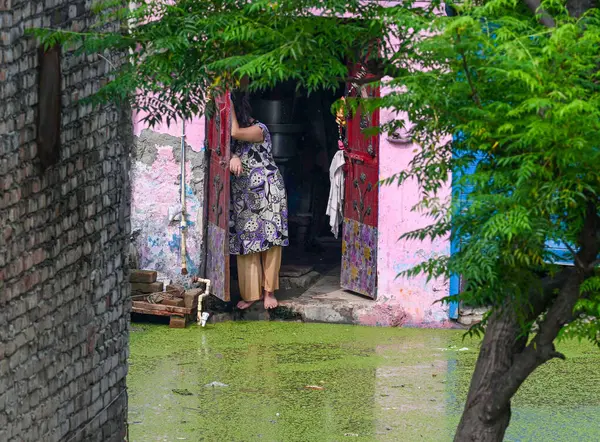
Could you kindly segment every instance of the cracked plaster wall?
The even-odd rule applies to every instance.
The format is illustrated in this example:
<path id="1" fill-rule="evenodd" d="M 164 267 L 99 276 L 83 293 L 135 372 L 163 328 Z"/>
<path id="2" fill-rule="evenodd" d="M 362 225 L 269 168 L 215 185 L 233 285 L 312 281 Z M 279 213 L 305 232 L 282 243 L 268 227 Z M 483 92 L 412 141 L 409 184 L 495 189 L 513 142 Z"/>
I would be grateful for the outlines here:
<path id="1" fill-rule="evenodd" d="M 139 255 L 139 268 L 154 269 L 173 281 L 182 281 L 180 249 L 181 232 L 178 220 L 169 222 L 170 216 L 176 212 L 180 204 L 181 125 L 161 126 L 150 129 L 139 123 L 140 118 L 137 114 L 134 118 L 136 122 L 134 129 L 135 141 L 132 156 L 131 178 L 132 186 L 132 210 L 131 223 L 135 238 L 134 243 Z M 186 170 L 185 177 L 186 191 L 187 231 L 186 235 L 187 267 L 190 275 L 196 275 L 201 271 L 203 263 L 203 204 L 205 188 L 205 180 L 204 119 L 198 119 L 186 124 Z"/>
<path id="2" fill-rule="evenodd" d="M 425 225 L 429 220 L 409 210 L 419 199 L 418 187 L 413 183 L 407 183 L 400 187 L 384 186 L 380 188 L 378 256 L 378 296 L 371 313 L 362 315 L 358 322 L 367 325 L 396 326 L 401 325 L 437 327 L 448 327 L 454 325 L 448 318 L 448 308 L 435 301 L 448 295 L 448 283 L 444 280 L 427 281 L 423 276 L 408 279 L 396 278 L 398 273 L 434 255 L 449 253 L 450 243 L 447 238 L 434 243 L 397 241 L 403 233 Z M 135 147 L 132 160 L 132 232 L 139 232 L 135 242 L 139 255 L 141 268 L 155 269 L 174 280 L 181 280 L 179 244 L 180 238 L 179 223 L 168 223 L 169 210 L 180 202 L 179 190 L 181 126 L 161 127 L 149 130 L 138 123 L 135 128 Z M 186 176 L 188 223 L 187 247 L 188 251 L 188 269 L 193 275 L 203 266 L 203 206 L 205 187 L 206 157 L 203 145 L 204 137 L 204 120 L 199 120 L 186 125 Z M 386 178 L 408 166 L 417 146 L 410 144 L 400 145 L 390 142 L 382 135 L 380 150 L 381 159 L 380 178 Z M 382 121 L 393 117 L 387 112 L 382 110 Z"/>

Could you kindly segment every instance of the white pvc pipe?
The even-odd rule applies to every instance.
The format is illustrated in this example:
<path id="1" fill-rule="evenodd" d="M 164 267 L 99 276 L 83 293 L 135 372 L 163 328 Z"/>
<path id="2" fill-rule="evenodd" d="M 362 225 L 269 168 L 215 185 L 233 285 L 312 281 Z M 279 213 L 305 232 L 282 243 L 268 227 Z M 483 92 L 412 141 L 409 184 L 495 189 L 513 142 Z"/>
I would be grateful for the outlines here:
<path id="1" fill-rule="evenodd" d="M 210 294 L 211 281 L 207 279 L 201 279 L 200 278 L 196 279 L 196 283 L 205 283 L 205 289 L 203 294 L 199 295 L 198 302 L 197 319 L 197 323 L 202 326 L 206 325 L 206 321 L 208 318 L 208 314 L 203 316 L 202 307 L 202 302 L 204 298 Z"/>

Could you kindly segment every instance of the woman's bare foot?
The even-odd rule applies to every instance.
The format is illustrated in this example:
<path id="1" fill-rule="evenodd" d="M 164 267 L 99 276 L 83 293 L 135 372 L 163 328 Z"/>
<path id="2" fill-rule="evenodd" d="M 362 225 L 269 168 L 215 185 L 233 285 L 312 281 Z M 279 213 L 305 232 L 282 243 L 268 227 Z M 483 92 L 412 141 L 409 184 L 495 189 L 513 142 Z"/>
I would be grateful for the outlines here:
<path id="1" fill-rule="evenodd" d="M 237 307 L 237 308 L 242 310 L 248 308 L 256 302 L 257 301 L 244 301 L 242 300 L 238 302 Z"/>
<path id="2" fill-rule="evenodd" d="M 273 309 L 277 307 L 278 306 L 278 302 L 274 295 L 274 293 L 269 292 L 265 292 L 264 301 L 264 308 L 268 310 L 269 309 Z"/>

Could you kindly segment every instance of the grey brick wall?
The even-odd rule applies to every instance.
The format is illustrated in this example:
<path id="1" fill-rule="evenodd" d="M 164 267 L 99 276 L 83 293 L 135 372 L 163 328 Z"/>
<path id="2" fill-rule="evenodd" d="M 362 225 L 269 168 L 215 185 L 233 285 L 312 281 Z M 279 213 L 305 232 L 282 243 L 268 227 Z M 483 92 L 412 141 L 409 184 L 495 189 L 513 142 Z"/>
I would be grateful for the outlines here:
<path id="1" fill-rule="evenodd" d="M 60 161 L 41 173 L 36 142 L 36 118 L 38 98 L 38 63 L 36 42 L 23 34 L 25 29 L 32 26 L 59 27 L 82 30 L 91 24 L 89 12 L 91 1 L 49 0 L 30 1 L 0 0 L 0 441 L 123 441 L 125 437 L 127 404 L 125 376 L 127 372 L 129 299 L 126 264 L 130 229 L 129 148 L 132 142 L 129 110 L 107 106 L 97 110 L 75 101 L 97 90 L 101 79 L 112 67 L 99 57 L 75 57 L 72 52 L 62 52 L 62 121 Z"/>

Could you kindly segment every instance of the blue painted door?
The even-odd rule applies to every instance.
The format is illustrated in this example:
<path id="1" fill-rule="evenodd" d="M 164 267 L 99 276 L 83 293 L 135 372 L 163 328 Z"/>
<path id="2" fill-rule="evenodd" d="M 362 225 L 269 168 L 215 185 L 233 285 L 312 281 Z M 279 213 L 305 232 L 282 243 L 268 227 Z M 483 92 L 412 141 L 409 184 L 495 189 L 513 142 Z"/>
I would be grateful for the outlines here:
<path id="1" fill-rule="evenodd" d="M 465 185 L 459 186 L 462 177 L 474 173 L 478 162 L 482 158 L 479 158 L 461 170 L 454 170 L 452 178 L 452 196 L 453 200 L 456 204 L 456 210 L 465 210 L 468 206 L 468 196 L 472 188 L 469 184 Z M 557 241 L 546 241 L 546 249 L 553 254 L 552 263 L 560 265 L 573 265 L 572 255 L 570 251 L 564 243 Z M 454 296 L 458 294 L 462 291 L 463 281 L 461 275 L 454 274 L 450 276 L 449 287 L 449 296 Z M 451 254 L 455 254 L 461 250 L 461 239 L 460 235 L 453 235 L 453 239 L 451 242 Z M 457 320 L 459 307 L 458 302 L 451 302 L 449 306 L 449 317 Z M 486 31 L 491 32 L 492 38 L 495 38 L 494 30 L 499 29 L 497 24 L 486 22 L 485 27 Z M 453 136 L 453 140 L 457 145 L 464 137 L 463 133 L 458 133 Z M 453 8 L 446 7 L 447 16 L 455 16 Z M 461 153 L 457 148 L 453 154 L 455 158 L 460 157 Z M 464 78 L 458 78 L 458 81 L 464 81 Z"/>
<path id="2" fill-rule="evenodd" d="M 468 182 L 468 176 L 474 173 L 478 163 L 482 157 L 479 157 L 466 166 L 461 169 L 454 169 L 452 177 L 452 198 L 455 205 L 455 210 L 460 211 L 468 209 L 469 201 L 469 195 L 472 191 L 472 186 Z M 550 252 L 553 256 L 548 262 L 555 264 L 568 266 L 573 265 L 573 260 L 571 252 L 563 242 L 547 240 L 546 243 L 546 250 Z M 450 276 L 449 285 L 449 296 L 456 296 L 461 292 L 464 281 L 461 275 L 454 274 Z M 453 231 L 453 238 L 451 242 L 451 255 L 459 252 L 464 239 L 459 232 Z M 457 319 L 459 315 L 459 306 L 458 302 L 451 302 L 449 305 L 449 315 L 450 319 Z M 459 133 L 453 136 L 454 143 L 458 144 L 463 138 L 463 134 Z M 461 158 L 461 150 L 455 149 L 453 154 L 455 158 Z M 462 177 L 466 177 L 465 181 Z"/>

